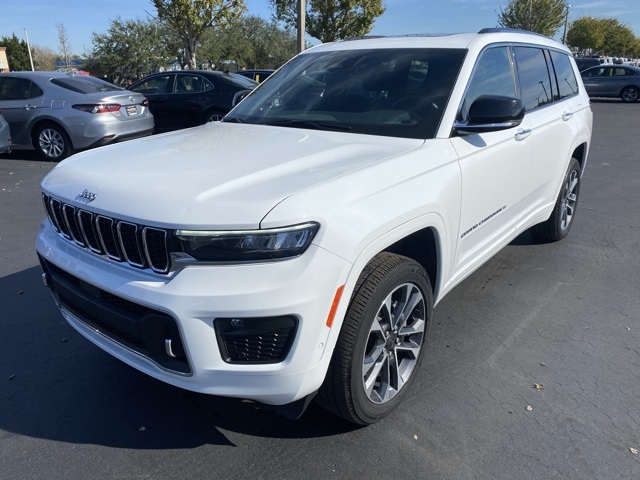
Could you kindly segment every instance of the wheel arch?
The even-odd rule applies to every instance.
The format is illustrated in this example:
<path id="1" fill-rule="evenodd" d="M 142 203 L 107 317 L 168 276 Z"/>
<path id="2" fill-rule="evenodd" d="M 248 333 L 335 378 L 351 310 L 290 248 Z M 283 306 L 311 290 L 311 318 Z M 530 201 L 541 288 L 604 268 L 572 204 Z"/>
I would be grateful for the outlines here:
<path id="1" fill-rule="evenodd" d="M 330 354 L 334 348 L 343 325 L 343 321 L 354 293 L 358 279 L 365 268 L 377 255 L 383 252 L 389 252 L 411 258 L 422 266 L 428 274 L 435 305 L 439 296 L 438 292 L 442 289 L 443 279 L 447 274 L 447 266 L 443 260 L 454 253 L 448 251 L 447 242 L 446 225 L 441 216 L 436 213 L 432 213 L 401 226 L 376 239 L 365 248 L 351 267 L 343 286 L 344 290 L 339 299 L 339 304 L 335 311 L 335 316 L 325 346 L 324 354 Z M 409 228 L 415 223 L 415 228 Z"/>
<path id="2" fill-rule="evenodd" d="M 35 142 L 38 140 L 34 137 L 39 128 L 47 124 L 52 124 L 62 129 L 67 136 L 71 148 L 75 149 L 71 136 L 67 128 L 54 118 L 44 117 L 45 118 L 40 117 L 31 125 L 30 130 L 30 140 L 31 138 L 33 148 L 37 148 Z"/>

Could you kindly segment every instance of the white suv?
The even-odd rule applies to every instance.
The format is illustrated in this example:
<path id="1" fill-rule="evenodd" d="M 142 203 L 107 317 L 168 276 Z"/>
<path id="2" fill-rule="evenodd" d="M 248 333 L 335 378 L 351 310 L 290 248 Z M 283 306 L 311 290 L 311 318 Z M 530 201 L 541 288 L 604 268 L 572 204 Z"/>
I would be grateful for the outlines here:
<path id="1" fill-rule="evenodd" d="M 551 241 L 565 237 L 574 221 L 580 182 L 591 140 L 592 115 L 588 98 L 568 48 L 548 38 L 523 32 L 487 30 L 474 34 L 360 39 L 317 46 L 295 57 L 234 108 L 224 121 L 78 154 L 58 165 L 41 183 L 47 217 L 36 240 L 45 280 L 68 323 L 95 344 L 137 369 L 170 384 L 198 392 L 249 399 L 271 405 L 290 416 L 299 416 L 313 397 L 327 409 L 357 424 L 371 424 L 390 413 L 406 394 L 426 348 L 434 303 L 526 229 Z"/>

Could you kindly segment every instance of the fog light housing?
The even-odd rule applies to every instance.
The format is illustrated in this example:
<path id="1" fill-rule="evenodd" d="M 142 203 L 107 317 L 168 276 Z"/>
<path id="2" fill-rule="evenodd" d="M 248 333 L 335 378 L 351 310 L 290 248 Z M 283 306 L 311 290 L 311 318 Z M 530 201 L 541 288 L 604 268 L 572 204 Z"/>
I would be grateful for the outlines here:
<path id="1" fill-rule="evenodd" d="M 214 326 L 222 359 L 227 363 L 236 364 L 263 364 L 278 363 L 284 361 L 290 350 L 297 330 L 298 320 L 295 316 L 289 315 L 288 316 L 253 318 L 218 318 L 214 320 Z"/>

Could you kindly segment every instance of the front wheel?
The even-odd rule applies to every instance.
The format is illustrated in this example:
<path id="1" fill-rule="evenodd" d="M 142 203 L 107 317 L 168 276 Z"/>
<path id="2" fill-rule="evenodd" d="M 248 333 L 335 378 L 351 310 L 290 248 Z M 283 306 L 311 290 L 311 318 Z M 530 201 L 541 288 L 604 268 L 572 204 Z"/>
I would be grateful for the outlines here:
<path id="1" fill-rule="evenodd" d="M 541 239 L 551 241 L 558 241 L 564 238 L 569 232 L 574 220 L 578 201 L 580 187 L 581 171 L 580 165 L 576 159 L 572 158 L 552 214 L 548 220 L 533 227 L 530 230 L 533 235 Z"/>
<path id="2" fill-rule="evenodd" d="M 353 423 L 363 425 L 375 423 L 393 411 L 402 400 L 414 378 L 426 347 L 431 321 L 433 306 L 433 296 L 429 280 L 425 271 L 418 263 L 406 257 L 384 252 L 375 257 L 362 272 L 355 289 L 324 383 L 316 397 L 319 404 L 331 412 Z"/>
<path id="3" fill-rule="evenodd" d="M 33 142 L 34 147 L 44 159 L 57 162 L 62 160 L 70 155 L 73 151 L 70 140 L 64 129 L 58 125 L 51 123 L 40 126 L 34 133 Z"/>
<path id="4" fill-rule="evenodd" d="M 622 101 L 627 103 L 636 102 L 640 96 L 640 92 L 638 87 L 633 86 L 629 86 L 624 89 L 621 93 L 621 97 Z"/>

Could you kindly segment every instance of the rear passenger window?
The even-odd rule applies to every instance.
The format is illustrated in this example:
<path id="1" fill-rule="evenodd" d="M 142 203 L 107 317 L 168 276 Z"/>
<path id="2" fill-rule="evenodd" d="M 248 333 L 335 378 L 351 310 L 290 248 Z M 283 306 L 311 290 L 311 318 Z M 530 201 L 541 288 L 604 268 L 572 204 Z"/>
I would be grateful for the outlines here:
<path id="1" fill-rule="evenodd" d="M 510 55 L 507 47 L 496 47 L 485 51 L 476 66 L 461 108 L 459 119 L 466 122 L 468 112 L 471 105 L 477 98 L 483 95 L 496 95 L 510 97 L 516 97 L 516 91 L 514 77 Z"/>
<path id="2" fill-rule="evenodd" d="M 578 93 L 578 86 L 574 71 L 570 62 L 569 55 L 555 51 L 551 51 L 551 57 L 555 71 L 559 91 L 559 95 L 561 99 Z"/>
<path id="3" fill-rule="evenodd" d="M 518 73 L 521 85 L 522 99 L 525 105 L 525 110 L 529 111 L 552 102 L 553 96 L 549 73 L 543 50 L 539 48 L 527 47 L 514 47 Z"/>

